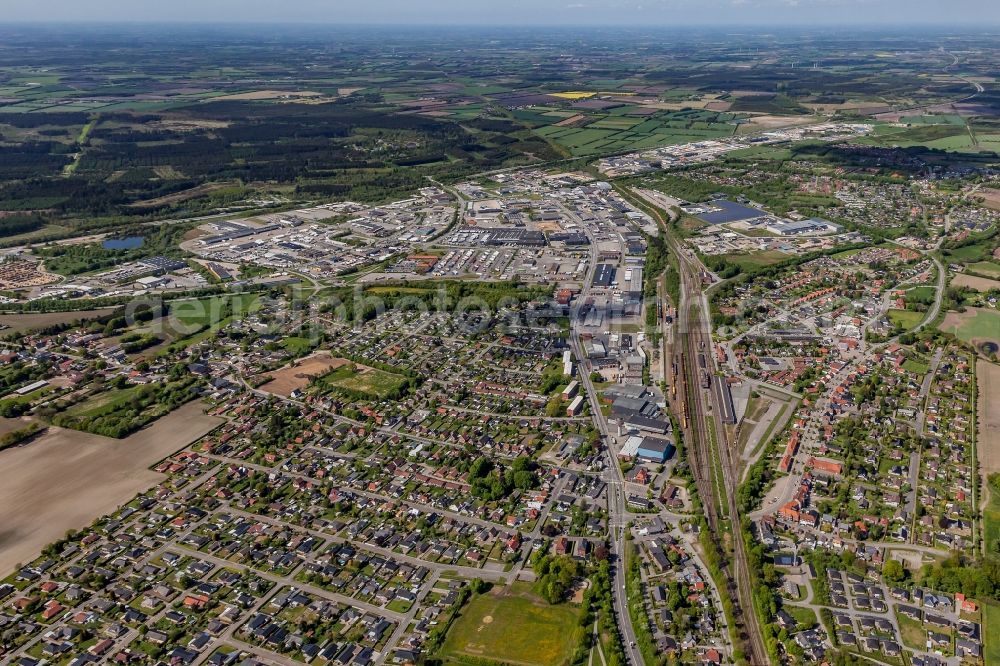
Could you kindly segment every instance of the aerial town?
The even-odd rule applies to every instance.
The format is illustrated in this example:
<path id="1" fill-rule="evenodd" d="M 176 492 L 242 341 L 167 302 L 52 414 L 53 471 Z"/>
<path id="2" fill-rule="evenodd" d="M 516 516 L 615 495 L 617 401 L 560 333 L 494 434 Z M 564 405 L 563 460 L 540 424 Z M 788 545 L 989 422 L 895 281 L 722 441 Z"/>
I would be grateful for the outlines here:
<path id="1" fill-rule="evenodd" d="M 920 124 L 907 115 L 824 113 L 818 101 L 811 114 L 734 116 L 727 134 L 689 120 L 692 140 L 659 142 L 423 177 L 403 196 L 317 196 L 306 179 L 252 205 L 234 194 L 218 210 L 144 216 L 121 227 L 20 236 L 0 242 L 0 504 L 9 507 L 0 524 L 0 664 L 20 666 L 384 666 L 564 666 L 783 665 L 986 666 L 1000 660 L 1000 168 L 876 142 Z M 560 139 L 587 116 L 652 92 L 532 93 L 484 105 L 462 121 L 503 122 L 517 112 L 559 118 L 543 135 Z M 719 113 L 728 96 L 669 98 L 595 121 L 593 132 L 665 111 Z M 390 123 L 373 134 L 372 154 L 392 153 L 428 140 Z M 974 135 L 970 116 L 929 105 L 918 114 L 932 127 L 956 125 Z M 428 93 L 402 117 L 454 111 Z M 336 105 L 304 95 L 268 97 L 274 107 Z"/>

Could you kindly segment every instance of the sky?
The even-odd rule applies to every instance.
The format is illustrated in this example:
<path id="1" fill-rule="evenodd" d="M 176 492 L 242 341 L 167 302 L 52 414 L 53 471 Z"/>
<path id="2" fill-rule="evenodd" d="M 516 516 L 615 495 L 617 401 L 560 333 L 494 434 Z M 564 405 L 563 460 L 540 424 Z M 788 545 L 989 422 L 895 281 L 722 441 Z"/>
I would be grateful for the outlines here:
<path id="1" fill-rule="evenodd" d="M 595 25 L 616 25 L 663 26 L 725 24 L 836 26 L 846 24 L 879 26 L 896 25 L 969 25 L 981 27 L 1000 26 L 1000 2 L 994 0 L 279 0 L 0 0 L 0 22 L 43 21 L 228 23 L 232 22 L 427 25 Z"/>

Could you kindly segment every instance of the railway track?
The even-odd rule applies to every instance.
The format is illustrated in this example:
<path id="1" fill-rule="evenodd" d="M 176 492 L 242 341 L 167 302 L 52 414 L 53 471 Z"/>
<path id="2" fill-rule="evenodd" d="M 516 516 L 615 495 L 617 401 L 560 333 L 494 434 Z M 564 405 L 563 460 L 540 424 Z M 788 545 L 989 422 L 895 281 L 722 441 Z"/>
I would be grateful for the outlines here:
<path id="1" fill-rule="evenodd" d="M 701 373 L 710 372 L 711 368 L 699 368 L 698 357 L 711 359 L 711 338 L 707 314 L 700 303 L 703 293 L 701 280 L 702 268 L 695 259 L 688 257 L 669 233 L 667 224 L 655 206 L 646 206 L 657 220 L 670 250 L 677 258 L 681 281 L 681 303 L 676 304 L 674 347 L 675 380 L 680 379 L 680 414 L 688 458 L 713 542 L 720 545 L 720 568 L 728 596 L 733 606 L 732 621 L 747 660 L 751 666 L 763 666 L 770 662 L 753 603 L 752 588 L 735 491 L 738 481 L 738 456 L 734 456 L 715 418 L 707 411 Z M 713 438 L 717 443 L 721 479 L 717 476 L 712 451 Z M 727 521 L 731 538 L 731 558 L 724 547 Z M 722 502 L 727 508 L 728 520 L 719 514 Z M 708 427 L 716 428 L 714 439 Z"/>
<path id="2" fill-rule="evenodd" d="M 730 528 L 732 552 L 731 558 L 720 546 L 721 561 L 720 566 L 728 595 L 733 605 L 733 620 L 736 625 L 736 632 L 751 665 L 758 666 L 770 663 L 753 606 L 752 589 L 740 526 L 740 518 L 735 499 L 737 472 L 733 467 L 731 452 L 721 437 L 715 437 L 722 474 L 722 487 L 717 489 L 717 476 L 712 447 L 713 436 L 708 428 L 717 426 L 713 417 L 709 417 L 699 376 L 702 371 L 694 362 L 701 349 L 707 349 L 700 326 L 695 326 L 682 333 L 684 340 L 679 347 L 685 351 L 679 355 L 687 428 L 685 439 L 694 477 L 713 541 L 720 545 L 725 543 L 727 519 L 721 515 L 720 504 L 724 502 Z"/>

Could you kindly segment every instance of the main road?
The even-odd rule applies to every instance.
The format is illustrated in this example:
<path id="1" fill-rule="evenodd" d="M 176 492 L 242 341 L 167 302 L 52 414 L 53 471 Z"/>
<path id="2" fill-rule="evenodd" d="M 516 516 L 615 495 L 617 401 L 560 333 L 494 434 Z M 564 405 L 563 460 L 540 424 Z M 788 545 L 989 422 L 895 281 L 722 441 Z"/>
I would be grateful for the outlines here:
<path id="1" fill-rule="evenodd" d="M 642 666 L 644 661 L 638 648 L 635 633 L 629 613 L 625 583 L 626 537 L 628 518 L 625 503 L 625 480 L 615 452 L 611 450 L 610 444 L 613 440 L 599 401 L 597 392 L 590 378 L 590 367 L 580 339 L 581 331 L 580 309 L 589 296 L 597 263 L 597 240 L 591 237 L 589 266 L 576 304 L 571 311 L 571 331 L 570 342 L 571 348 L 578 361 L 579 381 L 585 390 L 590 409 L 605 446 L 608 467 L 607 490 L 609 521 L 609 538 L 613 577 L 611 583 L 614 607 L 627 661 L 635 666 Z M 592 233 L 584 226 L 588 235 Z"/>

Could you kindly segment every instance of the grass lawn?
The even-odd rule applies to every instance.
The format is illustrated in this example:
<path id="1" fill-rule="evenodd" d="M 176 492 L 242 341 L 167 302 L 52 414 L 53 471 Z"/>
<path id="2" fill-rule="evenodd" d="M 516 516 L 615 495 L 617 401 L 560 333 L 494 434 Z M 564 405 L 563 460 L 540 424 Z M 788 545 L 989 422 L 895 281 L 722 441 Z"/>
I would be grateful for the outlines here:
<path id="1" fill-rule="evenodd" d="M 796 621 L 801 628 L 808 628 L 818 624 L 818 619 L 815 612 L 811 608 L 789 605 L 783 607 Z"/>
<path id="2" fill-rule="evenodd" d="M 915 359 L 908 359 L 902 363 L 902 367 L 908 371 L 920 375 L 926 374 L 929 369 L 929 365 L 921 362 Z"/>
<path id="3" fill-rule="evenodd" d="M 922 651 L 926 650 L 926 632 L 921 623 L 906 616 L 901 614 L 897 614 L 897 619 L 899 624 L 901 639 L 904 646 Z"/>
<path id="4" fill-rule="evenodd" d="M 977 261 L 984 256 L 985 245 L 980 243 L 977 243 L 952 249 L 945 249 L 944 254 L 945 258 L 953 262 L 964 263 Z M 991 263 L 987 261 L 981 263 Z"/>
<path id="5" fill-rule="evenodd" d="M 171 304 L 170 315 L 172 322 L 179 329 L 172 334 L 168 344 L 158 345 L 147 351 L 147 358 L 157 358 L 173 351 L 188 347 L 215 336 L 218 331 L 235 319 L 239 319 L 248 313 L 259 310 L 261 305 L 259 293 L 245 293 L 232 296 L 220 296 L 203 299 L 179 301 Z M 231 309 L 226 308 L 226 300 L 231 302 Z"/>
<path id="6" fill-rule="evenodd" d="M 143 387 L 139 386 L 131 386 L 121 389 L 112 389 L 85 400 L 69 408 L 66 412 L 70 416 L 91 417 L 101 414 L 112 412 L 131 400 Z"/>
<path id="7" fill-rule="evenodd" d="M 389 610 L 401 613 L 405 613 L 409 610 L 413 603 L 399 599 L 394 599 L 385 607 Z"/>
<path id="8" fill-rule="evenodd" d="M 830 257 L 833 259 L 843 259 L 848 258 L 860 253 L 864 248 L 853 248 L 855 249 L 846 250 L 835 254 Z"/>
<path id="9" fill-rule="evenodd" d="M 202 299 L 177 301 L 171 305 L 171 314 L 181 323 L 187 326 L 195 326 L 217 324 L 228 314 L 234 313 L 244 313 L 256 309 L 258 298 L 256 294 L 248 293 L 235 296 L 219 296 Z M 232 304 L 232 311 L 228 313 L 225 307 L 228 301 Z"/>
<path id="10" fill-rule="evenodd" d="M 297 356 L 307 353 L 311 348 L 311 344 L 309 340 L 305 338 L 292 336 L 283 339 L 280 344 L 289 352 Z"/>
<path id="11" fill-rule="evenodd" d="M 401 388 L 407 381 L 406 377 L 375 368 L 370 368 L 366 366 L 351 363 L 342 366 L 328 373 L 322 377 L 322 383 L 335 389 L 340 388 L 358 392 L 378 397 L 383 397 Z"/>
<path id="12" fill-rule="evenodd" d="M 1000 663 L 1000 604 L 986 604 L 984 607 L 985 616 L 984 620 L 983 635 L 985 640 L 984 651 L 985 665 L 990 666 Z"/>
<path id="13" fill-rule="evenodd" d="M 994 488 L 992 483 L 984 484 L 984 491 L 988 493 L 988 501 L 983 511 L 984 531 L 985 544 L 988 550 L 992 549 L 994 544 L 1000 539 L 1000 494 Z M 1000 615 L 997 616 L 998 622 L 997 629 L 1000 630 Z"/>
<path id="14" fill-rule="evenodd" d="M 982 261 L 980 262 L 972 263 L 967 265 L 967 269 L 979 273 L 995 277 L 1000 277 L 1000 263 L 989 261 Z"/>
<path id="15" fill-rule="evenodd" d="M 910 289 L 906 292 L 909 297 L 926 301 L 927 300 L 933 299 L 936 293 L 936 288 L 933 286 L 918 286 Z"/>
<path id="16" fill-rule="evenodd" d="M 890 309 L 887 314 L 889 319 L 892 324 L 906 330 L 911 329 L 919 324 L 923 319 L 926 313 L 917 312 L 908 310 Z"/>
<path id="17" fill-rule="evenodd" d="M 787 147 L 770 145 L 772 146 L 759 146 L 732 151 L 726 154 L 726 160 L 791 160 L 794 156 L 793 152 Z"/>
<path id="18" fill-rule="evenodd" d="M 736 254 L 722 255 L 725 260 L 731 263 L 739 265 L 743 270 L 752 270 L 760 267 L 769 266 L 788 259 L 792 256 L 776 250 L 767 250 L 750 254 Z"/>
<path id="19" fill-rule="evenodd" d="M 484 658 L 522 666 L 558 666 L 568 664 L 584 630 L 578 623 L 580 607 L 569 604 L 550 605 L 533 594 L 528 584 L 516 583 L 509 594 L 488 593 L 474 597 L 451 627 L 438 656 L 446 663 L 474 663 L 476 658 Z"/>

